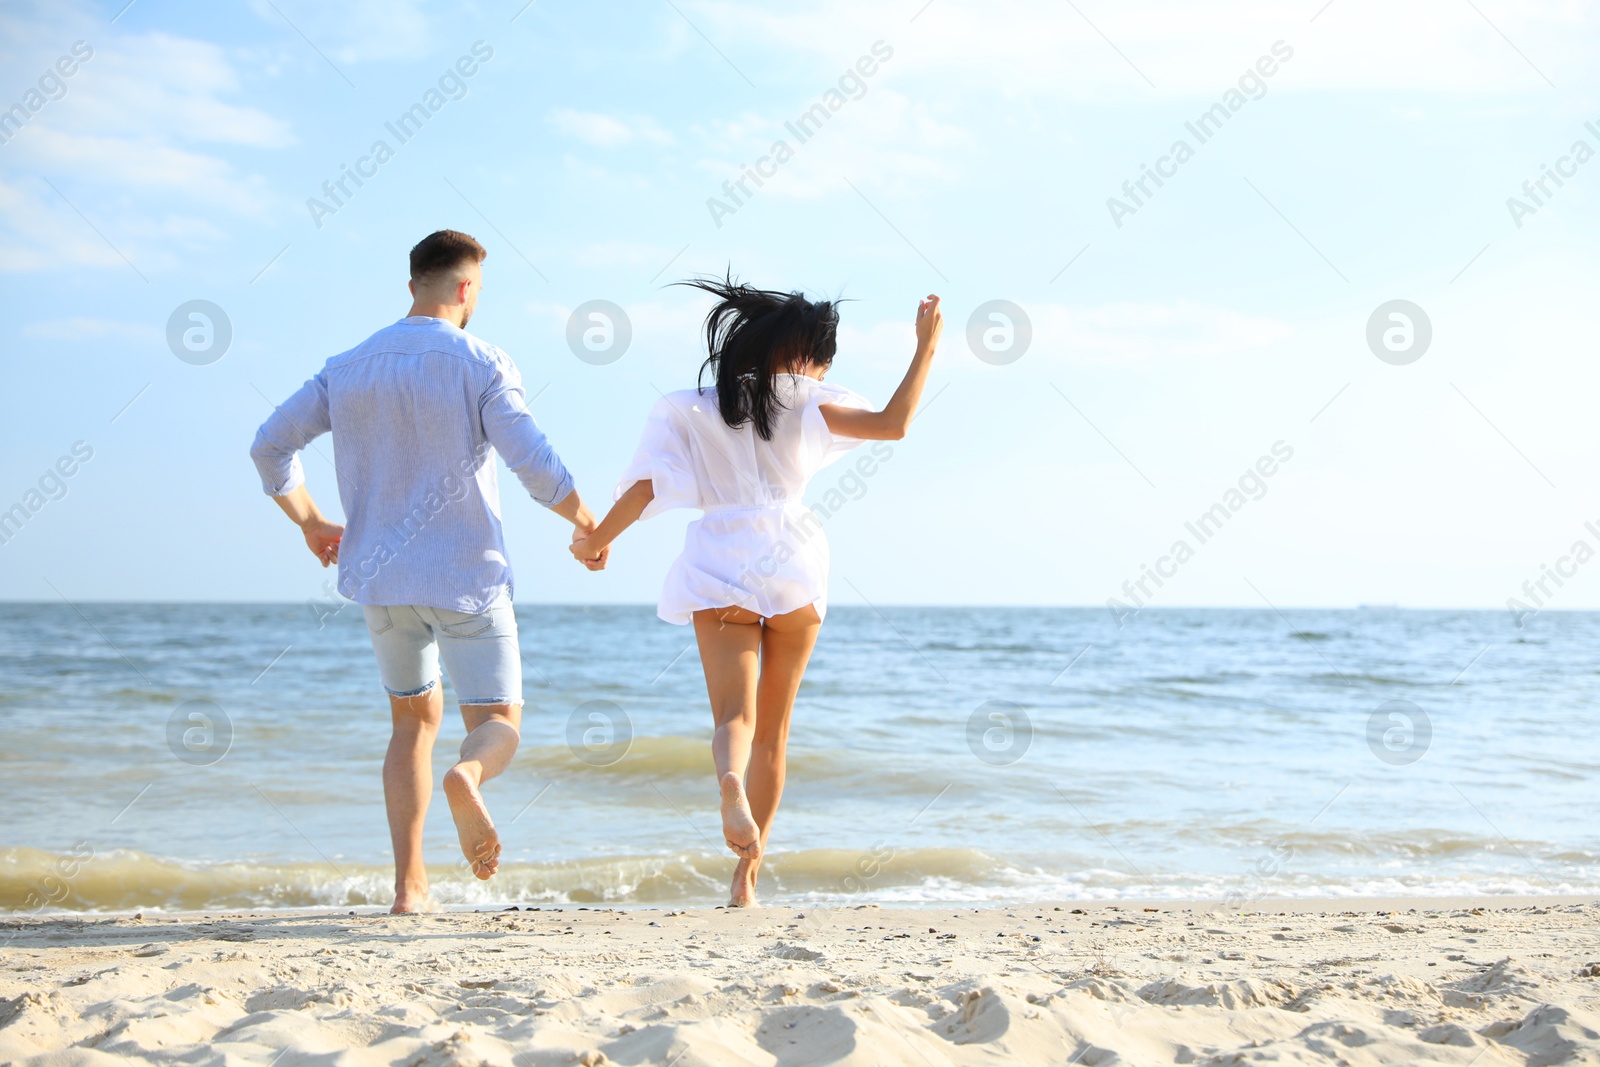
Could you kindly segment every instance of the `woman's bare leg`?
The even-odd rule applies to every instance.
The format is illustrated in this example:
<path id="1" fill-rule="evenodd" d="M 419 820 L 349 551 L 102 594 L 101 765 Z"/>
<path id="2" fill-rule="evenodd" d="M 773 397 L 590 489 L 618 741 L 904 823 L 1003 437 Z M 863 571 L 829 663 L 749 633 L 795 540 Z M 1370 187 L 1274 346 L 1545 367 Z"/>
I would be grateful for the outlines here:
<path id="1" fill-rule="evenodd" d="M 724 834 L 728 846 L 745 862 L 759 856 L 760 830 L 751 813 L 744 785 L 756 723 L 757 686 L 762 630 L 760 617 L 739 608 L 697 610 L 694 623 L 714 718 L 713 756 L 719 786 Z M 737 879 L 731 901 L 737 907 L 751 902 L 740 894 Z"/>
<path id="2" fill-rule="evenodd" d="M 794 702 L 820 630 L 821 621 L 813 605 L 767 619 L 763 627 L 756 705 L 756 722 L 746 783 L 751 811 L 760 829 L 760 852 L 748 865 L 752 893 L 786 780 L 786 747 Z"/>

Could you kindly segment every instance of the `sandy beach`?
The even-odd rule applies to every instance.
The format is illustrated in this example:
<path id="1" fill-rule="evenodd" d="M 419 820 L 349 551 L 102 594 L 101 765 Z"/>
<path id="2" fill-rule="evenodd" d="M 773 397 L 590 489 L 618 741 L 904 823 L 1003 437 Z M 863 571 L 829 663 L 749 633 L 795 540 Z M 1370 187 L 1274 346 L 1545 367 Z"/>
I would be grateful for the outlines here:
<path id="1" fill-rule="evenodd" d="M 673 910 L 541 909 L 404 917 L 357 913 L 28 918 L 0 923 L 0 1063 L 36 1065 L 111 1063 L 505 1065 L 635 1064 L 696 1065 L 1257 1064 L 1600 1064 L 1600 903 L 1570 898 L 1471 900 L 1265 902 L 1249 913 L 1209 904 L 1055 904 L 991 909 Z"/>

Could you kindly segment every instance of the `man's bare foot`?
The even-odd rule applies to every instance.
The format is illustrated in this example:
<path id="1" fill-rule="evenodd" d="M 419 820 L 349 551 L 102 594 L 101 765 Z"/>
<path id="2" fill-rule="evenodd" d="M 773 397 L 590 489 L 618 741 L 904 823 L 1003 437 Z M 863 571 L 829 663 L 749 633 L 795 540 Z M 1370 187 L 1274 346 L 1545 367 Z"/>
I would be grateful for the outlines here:
<path id="1" fill-rule="evenodd" d="M 744 859 L 757 860 L 760 854 L 760 832 L 751 812 L 743 784 L 738 774 L 731 771 L 724 774 L 720 779 L 721 813 L 726 843 L 734 853 Z"/>
<path id="2" fill-rule="evenodd" d="M 425 891 L 419 895 L 397 894 L 395 902 L 391 909 L 390 914 L 426 914 L 441 911 L 439 904 Z"/>
<path id="3" fill-rule="evenodd" d="M 754 908 L 759 906 L 755 890 L 755 860 L 741 858 L 737 863 L 732 881 L 729 907 Z"/>
<path id="4" fill-rule="evenodd" d="M 443 787 L 457 830 L 462 851 L 476 877 L 481 880 L 487 880 L 497 872 L 501 844 L 491 818 L 483 801 L 474 776 L 464 766 L 456 765 L 443 778 Z"/>
<path id="5" fill-rule="evenodd" d="M 394 898 L 391 914 L 412 914 L 438 910 L 438 904 L 432 898 L 429 882 L 425 870 L 420 869 L 411 876 L 406 876 L 397 871 Z"/>

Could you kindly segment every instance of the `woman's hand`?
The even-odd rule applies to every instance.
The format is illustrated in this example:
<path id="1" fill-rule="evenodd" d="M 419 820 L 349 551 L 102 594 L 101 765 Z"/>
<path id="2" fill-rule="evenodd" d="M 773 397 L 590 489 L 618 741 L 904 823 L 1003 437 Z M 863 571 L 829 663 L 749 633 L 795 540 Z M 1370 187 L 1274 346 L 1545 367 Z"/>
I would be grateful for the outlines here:
<path id="1" fill-rule="evenodd" d="M 608 562 L 610 546 L 620 534 L 639 519 L 645 509 L 654 498 L 653 483 L 650 479 L 643 479 L 635 482 L 619 495 L 607 516 L 595 527 L 576 527 L 571 547 L 572 554 L 591 571 L 603 570 Z"/>
<path id="2" fill-rule="evenodd" d="M 609 557 L 609 545 L 598 546 L 593 533 L 586 535 L 575 532 L 570 549 L 576 559 L 592 571 L 604 570 Z"/>
<path id="3" fill-rule="evenodd" d="M 860 440 L 903 440 L 917 412 L 917 407 L 930 370 L 932 358 L 942 331 L 941 299 L 932 293 L 919 303 L 915 327 L 917 347 L 906 375 L 886 407 L 880 412 L 865 411 L 837 404 L 822 404 L 818 408 L 830 432 L 837 436 Z"/>
<path id="4" fill-rule="evenodd" d="M 942 331 L 942 317 L 940 299 L 937 295 L 931 294 L 919 303 L 915 325 L 918 350 L 931 353 L 937 345 Z"/>

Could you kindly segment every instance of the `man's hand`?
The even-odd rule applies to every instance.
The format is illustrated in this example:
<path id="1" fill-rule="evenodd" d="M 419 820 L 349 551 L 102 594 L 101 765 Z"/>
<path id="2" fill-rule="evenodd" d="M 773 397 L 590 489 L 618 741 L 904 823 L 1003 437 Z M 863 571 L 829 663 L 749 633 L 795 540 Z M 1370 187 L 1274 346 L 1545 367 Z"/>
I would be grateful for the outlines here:
<path id="1" fill-rule="evenodd" d="M 284 512 L 302 531 L 309 549 L 319 560 L 325 568 L 338 561 L 339 546 L 344 530 L 342 525 L 328 522 L 317 507 L 305 485 L 301 484 L 286 494 L 272 498 Z"/>
<path id="2" fill-rule="evenodd" d="M 307 544 L 312 553 L 320 560 L 324 568 L 338 561 L 338 555 L 344 527 L 321 519 L 316 519 L 302 524 L 302 530 Z"/>
<path id="3" fill-rule="evenodd" d="M 592 571 L 604 570 L 609 557 L 610 546 L 597 547 L 591 533 L 586 533 L 581 530 L 575 530 L 570 549 L 576 559 Z"/>
<path id="4" fill-rule="evenodd" d="M 621 494 L 603 521 L 596 525 L 586 509 L 573 508 L 572 515 L 575 530 L 571 548 L 573 555 L 591 571 L 603 570 L 608 562 L 610 547 L 619 535 L 638 519 L 654 496 L 652 480 L 646 479 L 635 482 Z"/>

